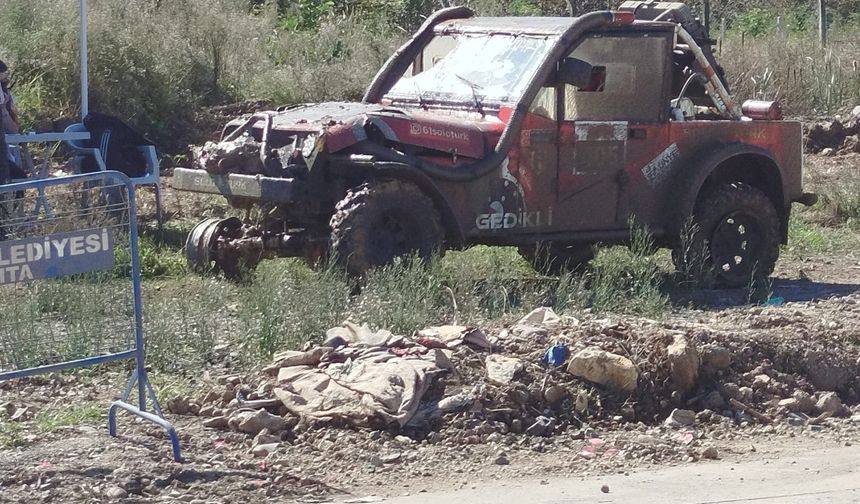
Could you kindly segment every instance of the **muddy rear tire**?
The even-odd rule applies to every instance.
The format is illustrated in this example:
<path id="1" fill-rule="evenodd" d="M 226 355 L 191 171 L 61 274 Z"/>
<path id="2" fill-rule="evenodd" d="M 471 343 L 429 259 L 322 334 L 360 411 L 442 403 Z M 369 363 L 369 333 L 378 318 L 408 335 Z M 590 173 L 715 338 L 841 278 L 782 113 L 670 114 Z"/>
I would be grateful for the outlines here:
<path id="1" fill-rule="evenodd" d="M 392 180 L 366 182 L 348 191 L 347 195 L 336 205 L 336 210 L 330 221 L 331 233 L 331 251 L 337 260 L 352 276 L 360 276 L 372 268 L 388 264 L 397 257 L 413 254 L 421 258 L 427 258 L 441 249 L 444 234 L 439 215 L 432 201 L 415 185 L 408 182 Z"/>
<path id="2" fill-rule="evenodd" d="M 583 244 L 567 245 L 545 242 L 530 246 L 522 246 L 517 249 L 520 254 L 537 272 L 550 275 L 557 275 L 567 271 L 573 271 L 582 270 L 594 256 L 594 248 L 589 244 Z"/>
<path id="3" fill-rule="evenodd" d="M 698 229 L 692 240 L 692 246 L 707 253 L 699 255 L 704 257 L 718 285 L 725 287 L 742 287 L 750 285 L 753 276 L 764 279 L 772 273 L 779 255 L 779 248 L 781 241 L 781 220 L 772 202 L 761 190 L 743 183 L 736 182 L 716 187 L 699 199 L 694 210 L 693 222 Z M 682 252 L 676 249 L 672 255 L 678 269 Z"/>

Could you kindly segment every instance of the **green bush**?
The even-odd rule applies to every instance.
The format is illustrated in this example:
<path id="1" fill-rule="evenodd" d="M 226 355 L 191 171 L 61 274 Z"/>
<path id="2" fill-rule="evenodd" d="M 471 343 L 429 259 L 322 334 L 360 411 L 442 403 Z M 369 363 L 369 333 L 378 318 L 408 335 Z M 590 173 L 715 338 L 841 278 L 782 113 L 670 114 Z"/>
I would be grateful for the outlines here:
<path id="1" fill-rule="evenodd" d="M 771 13 L 761 8 L 754 8 L 737 16 L 734 21 L 733 25 L 734 29 L 754 38 L 759 37 L 768 33 L 773 29 L 775 19 Z"/>

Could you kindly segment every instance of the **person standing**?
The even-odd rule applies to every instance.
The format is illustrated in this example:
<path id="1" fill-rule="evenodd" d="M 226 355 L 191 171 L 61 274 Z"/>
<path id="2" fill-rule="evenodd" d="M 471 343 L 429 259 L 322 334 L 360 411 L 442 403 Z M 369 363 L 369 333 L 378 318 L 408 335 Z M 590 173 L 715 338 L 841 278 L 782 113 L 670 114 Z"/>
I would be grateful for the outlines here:
<path id="1" fill-rule="evenodd" d="M 5 127 L 0 132 L 0 161 L 0 184 L 5 184 L 9 182 L 10 168 L 9 154 L 5 136 Z M 5 125 L 6 97 L 6 91 L 0 91 L 0 116 L 4 125 Z M 5 81 L 8 68 L 4 63 L 0 61 L 0 77 Z"/>
<path id="2" fill-rule="evenodd" d="M 5 138 L 6 134 L 18 134 L 20 129 L 15 101 L 10 89 L 9 80 L 9 67 L 0 59 L 0 133 L 4 133 L 0 142 L 0 183 L 6 184 L 13 179 L 27 178 L 26 172 L 15 162 Z"/>

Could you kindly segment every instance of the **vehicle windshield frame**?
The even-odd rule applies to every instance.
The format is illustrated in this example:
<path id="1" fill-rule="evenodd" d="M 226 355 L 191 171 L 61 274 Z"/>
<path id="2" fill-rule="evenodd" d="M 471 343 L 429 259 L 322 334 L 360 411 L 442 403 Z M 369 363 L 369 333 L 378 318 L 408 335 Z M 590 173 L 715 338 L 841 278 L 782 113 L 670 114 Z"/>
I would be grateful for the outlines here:
<path id="1" fill-rule="evenodd" d="M 422 106 L 445 105 L 462 105 L 470 107 L 484 107 L 494 109 L 517 102 L 533 80 L 540 64 L 546 56 L 559 41 L 559 35 L 550 33 L 522 33 L 455 30 L 446 29 L 436 31 L 433 38 L 423 46 L 421 56 L 433 41 L 441 37 L 456 37 L 458 41 L 453 49 L 447 53 L 434 66 L 412 76 L 409 70 L 382 97 L 392 103 L 418 104 Z M 504 76 L 497 76 L 497 69 L 489 69 L 493 65 L 507 64 L 511 68 L 506 72 L 520 77 L 512 82 Z M 474 50 L 491 46 L 492 53 L 481 52 L 481 58 L 476 58 Z M 512 57 L 524 57 L 525 53 L 516 50 L 531 52 L 531 57 L 526 61 L 512 61 Z M 493 73 L 492 79 L 476 77 L 476 72 Z M 498 92 L 500 86 L 497 82 L 507 83 L 504 93 Z M 483 64 L 475 68 L 475 60 L 480 60 Z M 431 86 L 432 82 L 442 86 Z"/>

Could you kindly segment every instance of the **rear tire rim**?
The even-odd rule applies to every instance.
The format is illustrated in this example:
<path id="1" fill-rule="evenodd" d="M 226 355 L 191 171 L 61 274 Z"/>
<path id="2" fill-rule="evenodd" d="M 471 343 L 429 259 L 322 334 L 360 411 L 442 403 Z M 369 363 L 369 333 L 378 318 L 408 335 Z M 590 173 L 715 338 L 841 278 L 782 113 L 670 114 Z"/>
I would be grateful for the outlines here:
<path id="1" fill-rule="evenodd" d="M 733 212 L 722 218 L 713 231 L 710 242 L 710 253 L 717 275 L 727 280 L 738 281 L 744 281 L 749 280 L 760 258 L 761 246 L 761 228 L 756 218 L 742 212 Z"/>

